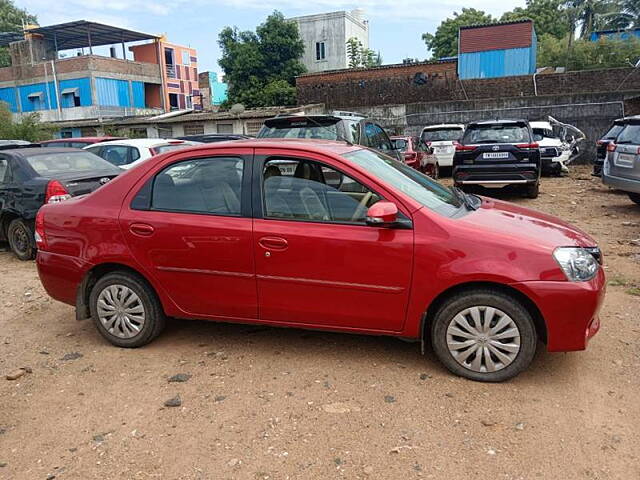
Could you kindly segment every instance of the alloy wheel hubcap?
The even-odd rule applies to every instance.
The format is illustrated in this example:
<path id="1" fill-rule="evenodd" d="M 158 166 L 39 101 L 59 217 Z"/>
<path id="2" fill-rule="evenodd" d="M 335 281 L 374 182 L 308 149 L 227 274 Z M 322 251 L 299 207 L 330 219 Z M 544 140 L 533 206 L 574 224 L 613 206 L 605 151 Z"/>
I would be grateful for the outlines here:
<path id="1" fill-rule="evenodd" d="M 14 233 L 14 242 L 16 249 L 24 253 L 27 249 L 28 243 L 28 239 L 27 234 L 23 228 L 17 228 Z"/>
<path id="2" fill-rule="evenodd" d="M 139 334 L 143 327 L 145 322 L 145 314 L 144 307 L 138 295 L 128 287 L 120 284 L 116 284 L 105 287 L 100 293 L 97 300 L 97 312 L 99 320 L 107 331 L 114 336 L 125 339 L 132 338 Z"/>
<path id="3" fill-rule="evenodd" d="M 483 373 L 495 372 L 503 369 L 514 361 L 520 350 L 520 335 L 518 327 L 511 317 L 504 312 L 496 308 L 488 306 L 475 306 L 463 310 L 453 317 L 447 329 L 446 337 L 448 350 L 452 356 L 460 365 L 474 372 Z"/>

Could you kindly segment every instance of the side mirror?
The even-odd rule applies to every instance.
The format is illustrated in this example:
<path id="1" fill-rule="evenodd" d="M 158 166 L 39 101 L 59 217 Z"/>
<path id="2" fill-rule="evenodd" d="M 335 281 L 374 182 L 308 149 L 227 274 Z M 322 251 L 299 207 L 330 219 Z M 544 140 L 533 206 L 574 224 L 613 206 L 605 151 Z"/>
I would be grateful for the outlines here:
<path id="1" fill-rule="evenodd" d="M 394 203 L 386 201 L 379 201 L 373 205 L 367 210 L 366 219 L 367 226 L 390 227 L 395 225 L 397 221 L 398 209 Z"/>

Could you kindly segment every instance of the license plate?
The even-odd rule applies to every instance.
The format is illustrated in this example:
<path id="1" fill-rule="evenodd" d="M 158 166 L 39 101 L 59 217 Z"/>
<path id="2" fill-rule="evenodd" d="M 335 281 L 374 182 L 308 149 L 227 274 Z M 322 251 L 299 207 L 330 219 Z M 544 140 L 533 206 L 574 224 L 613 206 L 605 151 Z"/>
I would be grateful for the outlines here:
<path id="1" fill-rule="evenodd" d="M 502 159 L 509 158 L 509 153 L 507 152 L 489 152 L 487 153 L 483 153 L 483 159 Z"/>
<path id="2" fill-rule="evenodd" d="M 619 154 L 615 160 L 615 165 L 621 167 L 632 168 L 634 164 L 635 157 L 634 155 L 626 154 Z"/>

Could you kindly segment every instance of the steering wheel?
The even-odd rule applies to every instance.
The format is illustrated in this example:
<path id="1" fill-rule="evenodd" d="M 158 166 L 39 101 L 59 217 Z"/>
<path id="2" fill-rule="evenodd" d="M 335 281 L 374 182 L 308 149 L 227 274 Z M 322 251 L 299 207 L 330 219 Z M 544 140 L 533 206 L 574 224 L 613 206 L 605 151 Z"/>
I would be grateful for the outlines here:
<path id="1" fill-rule="evenodd" d="M 356 221 L 364 212 L 368 203 L 372 197 L 373 196 L 373 192 L 369 191 L 369 192 L 365 194 L 360 202 L 351 218 L 351 221 Z"/>

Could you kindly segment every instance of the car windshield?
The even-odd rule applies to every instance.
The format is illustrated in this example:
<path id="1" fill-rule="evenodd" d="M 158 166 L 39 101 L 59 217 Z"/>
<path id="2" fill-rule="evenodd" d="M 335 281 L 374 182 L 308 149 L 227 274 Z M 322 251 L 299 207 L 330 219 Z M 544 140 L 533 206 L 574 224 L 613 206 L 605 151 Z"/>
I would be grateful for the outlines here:
<path id="1" fill-rule="evenodd" d="M 553 130 L 545 128 L 532 128 L 534 139 L 534 141 L 540 141 L 544 139 L 544 138 L 555 139 L 557 138 L 554 133 Z"/>
<path id="2" fill-rule="evenodd" d="M 343 157 L 355 163 L 373 175 L 436 213 L 449 217 L 458 212 L 462 205 L 458 197 L 448 188 L 400 162 L 375 151 L 367 149 L 361 149 L 344 154 Z"/>
<path id="3" fill-rule="evenodd" d="M 337 123 L 316 125 L 316 124 L 303 120 L 299 122 L 293 122 L 285 124 L 274 125 L 270 127 L 265 125 L 258 134 L 258 138 L 282 138 L 313 139 L 337 140 L 338 136 Z"/>
<path id="4" fill-rule="evenodd" d="M 460 128 L 438 128 L 436 129 L 432 129 L 424 130 L 421 137 L 422 141 L 426 143 L 436 141 L 458 141 L 461 137 L 464 131 Z"/>
<path id="5" fill-rule="evenodd" d="M 96 155 L 86 151 L 70 151 L 68 152 L 62 152 L 46 153 L 27 156 L 26 160 L 31 167 L 35 170 L 37 174 L 46 177 L 59 174 L 88 172 L 97 171 L 108 171 L 119 172 L 122 171 Z"/>
<path id="6" fill-rule="evenodd" d="M 530 143 L 530 137 L 528 129 L 525 125 L 519 124 L 482 124 L 469 126 L 463 137 L 462 144 L 501 143 Z"/>
<path id="7" fill-rule="evenodd" d="M 611 127 L 611 128 L 603 137 L 604 140 L 615 140 L 624 127 L 623 125 L 615 125 Z"/>
<path id="8" fill-rule="evenodd" d="M 408 144 L 409 142 L 405 139 L 391 139 L 392 144 L 394 149 L 404 152 L 408 149 Z"/>
<path id="9" fill-rule="evenodd" d="M 630 144 L 640 145 L 640 124 L 627 124 L 617 138 L 616 143 L 621 144 L 625 143 Z"/>

